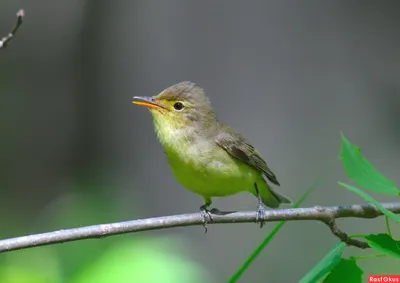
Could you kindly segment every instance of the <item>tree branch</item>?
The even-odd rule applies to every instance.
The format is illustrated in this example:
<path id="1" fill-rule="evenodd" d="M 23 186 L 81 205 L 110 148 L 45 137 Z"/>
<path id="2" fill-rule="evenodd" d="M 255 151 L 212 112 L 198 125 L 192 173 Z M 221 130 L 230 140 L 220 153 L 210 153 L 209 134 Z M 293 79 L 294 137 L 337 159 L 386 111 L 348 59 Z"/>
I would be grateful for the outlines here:
<path id="1" fill-rule="evenodd" d="M 25 15 L 25 13 L 23 9 L 21 9 L 16 13 L 17 18 L 16 22 L 14 26 L 10 32 L 4 37 L 0 40 L 0 49 L 3 48 L 5 48 L 7 44 L 11 41 L 14 36 L 22 23 L 22 20 Z"/>
<path id="2" fill-rule="evenodd" d="M 0 253 L 15 250 L 79 240 L 95 238 L 102 238 L 108 236 L 127 233 L 186 226 L 203 225 L 203 218 L 200 213 L 193 213 L 189 214 L 185 214 L 144 219 L 115 223 L 96 225 L 25 236 L 0 240 Z M 266 222 L 287 221 L 312 220 L 320 221 L 329 226 L 333 234 L 347 244 L 361 248 L 369 248 L 368 244 L 363 241 L 349 238 L 347 234 L 341 231 L 336 224 L 335 219 L 352 217 L 357 218 L 375 218 L 382 215 L 382 212 L 370 204 L 356 204 L 356 205 L 325 207 L 296 208 L 269 210 L 265 211 L 264 219 Z M 212 220 L 211 224 L 224 223 L 244 223 L 255 222 L 257 213 L 254 211 L 250 212 L 222 212 L 218 214 L 212 214 Z M 385 208 L 397 214 L 400 214 L 400 202 L 394 203 L 381 203 Z"/>
<path id="3" fill-rule="evenodd" d="M 347 245 L 352 246 L 354 246 L 363 249 L 369 248 L 370 246 L 364 241 L 350 238 L 347 234 L 339 229 L 335 220 L 335 219 L 330 220 L 332 221 L 328 221 L 324 223 L 327 224 L 333 234 L 338 237 L 341 241 L 345 242 Z"/>

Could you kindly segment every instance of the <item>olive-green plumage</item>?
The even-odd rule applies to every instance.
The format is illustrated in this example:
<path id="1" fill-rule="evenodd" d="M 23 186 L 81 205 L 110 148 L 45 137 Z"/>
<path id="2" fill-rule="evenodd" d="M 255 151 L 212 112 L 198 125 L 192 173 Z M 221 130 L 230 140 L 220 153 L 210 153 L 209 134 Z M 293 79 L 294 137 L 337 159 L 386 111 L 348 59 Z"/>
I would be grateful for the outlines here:
<path id="1" fill-rule="evenodd" d="M 241 192 L 249 192 L 261 199 L 264 204 L 272 208 L 278 207 L 280 203 L 291 203 L 290 199 L 272 189 L 267 181 L 279 186 L 277 178 L 257 151 L 246 139 L 229 127 L 219 122 L 203 89 L 191 82 L 181 82 L 166 89 L 156 96 L 152 97 L 134 97 L 133 103 L 148 107 L 152 114 L 157 135 L 165 150 L 169 164 L 176 179 L 186 188 L 197 194 L 201 195 L 205 201 L 205 205 L 201 208 L 207 208 L 211 203 L 212 197 L 220 197 L 232 195 Z"/>

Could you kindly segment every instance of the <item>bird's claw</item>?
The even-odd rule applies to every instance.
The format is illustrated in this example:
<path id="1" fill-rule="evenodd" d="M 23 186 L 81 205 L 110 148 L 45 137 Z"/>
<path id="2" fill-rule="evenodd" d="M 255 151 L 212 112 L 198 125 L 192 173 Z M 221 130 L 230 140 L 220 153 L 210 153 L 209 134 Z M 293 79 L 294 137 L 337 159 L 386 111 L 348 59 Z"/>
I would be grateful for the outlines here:
<path id="1" fill-rule="evenodd" d="M 203 226 L 205 230 L 205 233 L 207 233 L 207 223 L 212 222 L 213 219 L 212 218 L 211 211 L 206 208 L 208 207 L 204 206 L 201 206 L 200 209 L 200 211 L 203 223 Z"/>
<path id="2" fill-rule="evenodd" d="M 265 222 L 264 218 L 265 214 L 265 208 L 263 204 L 261 203 L 259 204 L 258 204 L 257 208 L 256 223 L 260 223 L 260 228 L 262 228 L 264 226 Z"/>

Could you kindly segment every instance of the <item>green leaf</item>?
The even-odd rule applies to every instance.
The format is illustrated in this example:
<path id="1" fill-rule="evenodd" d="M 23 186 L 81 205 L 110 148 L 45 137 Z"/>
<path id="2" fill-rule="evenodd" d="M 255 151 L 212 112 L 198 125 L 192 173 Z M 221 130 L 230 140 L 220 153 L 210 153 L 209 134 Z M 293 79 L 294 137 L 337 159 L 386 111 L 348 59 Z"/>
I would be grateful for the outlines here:
<path id="1" fill-rule="evenodd" d="M 396 222 L 400 224 L 400 215 L 397 215 L 384 207 L 377 201 L 372 197 L 363 191 L 357 188 L 347 184 L 346 183 L 338 182 L 338 184 L 344 187 L 349 190 L 354 192 L 360 196 L 366 201 L 374 205 L 377 209 L 381 210 L 384 214 Z"/>
<path id="2" fill-rule="evenodd" d="M 370 246 L 374 249 L 378 251 L 387 255 L 389 255 L 398 259 L 400 259 L 400 241 L 395 241 L 392 237 L 387 234 L 372 234 L 365 237 L 365 238 Z"/>
<path id="3" fill-rule="evenodd" d="M 338 283 L 336 282 L 345 283 L 361 283 L 362 281 L 362 276 L 363 272 L 357 264 L 355 260 L 353 259 L 341 259 L 340 261 L 332 271 L 325 279 L 323 282 L 326 283 Z"/>
<path id="4" fill-rule="evenodd" d="M 340 261 L 342 256 L 343 250 L 346 245 L 344 242 L 338 242 L 325 257 L 299 281 L 299 283 L 309 283 L 320 282 L 320 280 L 330 272 L 337 266 Z M 337 281 L 340 282 L 342 281 Z"/>
<path id="5" fill-rule="evenodd" d="M 343 165 L 348 177 L 352 179 L 357 185 L 368 190 L 379 193 L 389 195 L 400 195 L 400 191 L 397 189 L 396 184 L 392 181 L 387 179 L 384 175 L 380 174 L 372 164 L 362 156 L 360 148 L 354 145 L 347 140 L 342 133 L 342 144 L 340 156 Z"/>

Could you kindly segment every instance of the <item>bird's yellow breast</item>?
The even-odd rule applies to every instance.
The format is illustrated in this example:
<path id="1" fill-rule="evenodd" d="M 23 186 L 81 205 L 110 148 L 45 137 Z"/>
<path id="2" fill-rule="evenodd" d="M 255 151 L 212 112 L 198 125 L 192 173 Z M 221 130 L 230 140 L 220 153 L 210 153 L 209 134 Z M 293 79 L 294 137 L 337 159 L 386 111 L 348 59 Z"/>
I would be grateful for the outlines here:
<path id="1" fill-rule="evenodd" d="M 164 123 L 162 126 L 155 123 L 157 135 L 164 148 L 169 164 L 176 179 L 186 188 L 202 196 L 213 197 L 232 195 L 244 191 L 249 191 L 254 190 L 254 183 L 261 178 L 261 173 L 251 167 L 243 162 L 233 157 L 216 143 L 214 139 L 206 138 L 196 135 L 193 129 L 187 128 L 177 129 Z"/>

